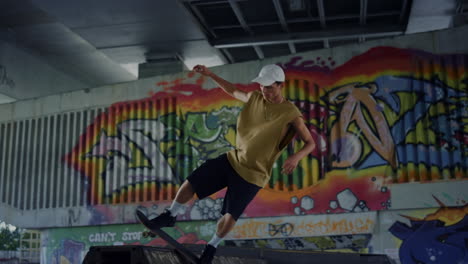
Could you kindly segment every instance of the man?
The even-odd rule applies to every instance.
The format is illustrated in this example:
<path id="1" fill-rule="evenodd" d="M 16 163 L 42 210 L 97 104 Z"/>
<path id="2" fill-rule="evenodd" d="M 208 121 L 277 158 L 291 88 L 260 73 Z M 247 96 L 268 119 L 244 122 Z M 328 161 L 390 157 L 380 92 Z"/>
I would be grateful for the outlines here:
<path id="1" fill-rule="evenodd" d="M 237 148 L 212 160 L 207 161 L 194 171 L 181 186 L 170 208 L 151 221 L 155 227 L 163 227 L 174 226 L 177 214 L 184 208 L 183 204 L 191 200 L 196 192 L 198 198 L 202 199 L 226 187 L 227 189 L 221 213 L 223 215 L 218 222 L 216 232 L 203 251 L 201 258 L 201 263 L 211 263 L 216 251 L 216 248 L 225 236 L 230 232 L 241 215 L 260 189 L 269 182 L 272 166 L 284 148 L 291 140 L 296 132 L 304 142 L 303 148 L 288 158 L 281 169 L 283 173 L 290 174 L 297 166 L 300 160 L 310 153 L 315 146 L 309 131 L 305 125 L 300 112 L 293 104 L 285 99 L 282 94 L 285 78 L 283 70 L 278 65 L 268 65 L 262 68 L 258 76 L 252 81 L 260 84 L 260 91 L 246 92 L 240 90 L 233 84 L 221 78 L 202 65 L 198 65 L 192 70 L 210 78 L 229 95 L 245 103 L 244 107 L 238 118 L 236 142 Z"/>

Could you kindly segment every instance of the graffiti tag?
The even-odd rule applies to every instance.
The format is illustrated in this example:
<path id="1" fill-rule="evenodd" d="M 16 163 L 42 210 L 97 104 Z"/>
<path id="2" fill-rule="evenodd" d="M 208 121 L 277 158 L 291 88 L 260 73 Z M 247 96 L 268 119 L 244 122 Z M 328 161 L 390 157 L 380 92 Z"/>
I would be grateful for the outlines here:
<path id="1" fill-rule="evenodd" d="M 89 242 L 94 243 L 111 242 L 115 242 L 118 237 L 116 232 L 104 232 L 100 233 L 96 233 L 90 234 L 88 238 Z M 133 241 L 140 240 L 142 237 L 142 232 L 123 232 L 121 235 L 120 240 L 123 241 Z"/>
<path id="2" fill-rule="evenodd" d="M 0 65 L 0 86 L 3 85 L 5 85 L 11 88 L 13 88 L 15 87 L 15 83 L 12 79 L 8 77 L 6 69 L 4 66 Z"/>
<path id="3" fill-rule="evenodd" d="M 111 242 L 115 241 L 116 232 L 106 232 L 104 233 L 100 233 L 90 234 L 89 237 L 89 241 L 93 243 L 100 242 Z"/>
<path id="4" fill-rule="evenodd" d="M 294 226 L 290 223 L 286 223 L 278 225 L 270 224 L 268 225 L 269 231 L 270 236 L 275 236 L 279 233 L 284 236 L 288 236 L 293 232 L 294 228 Z"/>
<path id="5" fill-rule="evenodd" d="M 75 213 L 75 211 L 71 209 L 69 211 L 68 217 L 69 215 L 68 220 L 68 225 L 71 226 L 72 226 L 74 222 L 75 223 L 79 221 L 81 215 L 81 211 L 79 209 L 76 216 Z"/>

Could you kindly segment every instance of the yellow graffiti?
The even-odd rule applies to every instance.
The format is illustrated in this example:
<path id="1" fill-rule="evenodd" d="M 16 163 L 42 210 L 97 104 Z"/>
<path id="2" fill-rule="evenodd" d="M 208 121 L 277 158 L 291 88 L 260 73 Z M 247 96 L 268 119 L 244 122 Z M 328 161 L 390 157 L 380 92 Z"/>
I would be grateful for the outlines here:
<path id="1" fill-rule="evenodd" d="M 292 236 L 300 236 L 304 237 L 311 236 L 318 236 L 334 234 L 357 234 L 371 232 L 375 224 L 374 220 L 367 218 L 348 219 L 344 218 L 336 220 L 325 218 L 327 219 L 316 221 L 308 221 L 304 220 L 300 221 L 286 222 L 280 219 L 276 220 L 249 220 L 236 224 L 232 233 L 232 238 L 238 239 L 253 238 L 279 237 Z M 284 227 L 285 230 L 279 230 L 279 232 L 272 232 L 272 227 Z"/>

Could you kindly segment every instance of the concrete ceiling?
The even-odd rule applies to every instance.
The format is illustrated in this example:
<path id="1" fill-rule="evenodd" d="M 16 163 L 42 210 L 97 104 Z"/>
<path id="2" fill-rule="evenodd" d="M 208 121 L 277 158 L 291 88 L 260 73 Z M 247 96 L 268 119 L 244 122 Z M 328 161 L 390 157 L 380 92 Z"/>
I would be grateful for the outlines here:
<path id="1" fill-rule="evenodd" d="M 33 51 L 43 61 L 81 82 L 86 84 L 89 88 L 114 83 L 138 80 L 138 65 L 149 64 L 157 68 L 158 63 L 174 62 L 188 69 L 199 63 L 213 66 L 277 56 L 359 42 L 368 40 L 449 27 L 450 19 L 466 0 L 447 0 L 203 0 L 98 0 L 0 0 L 0 39 L 14 39 L 15 46 Z M 26 98 L 12 98 L 18 100 Z"/>

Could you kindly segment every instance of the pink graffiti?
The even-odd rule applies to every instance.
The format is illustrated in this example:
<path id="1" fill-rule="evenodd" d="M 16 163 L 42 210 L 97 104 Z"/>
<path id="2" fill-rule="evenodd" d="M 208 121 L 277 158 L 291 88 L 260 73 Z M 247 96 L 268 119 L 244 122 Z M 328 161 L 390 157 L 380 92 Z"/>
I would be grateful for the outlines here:
<path id="1" fill-rule="evenodd" d="M 334 158 L 333 162 L 333 166 L 338 167 L 347 167 L 351 166 L 358 160 L 362 150 L 362 144 L 358 136 L 348 131 L 349 126 L 354 122 L 360 128 L 362 133 L 369 143 L 393 168 L 397 168 L 397 160 L 395 146 L 389 127 L 382 110 L 373 96 L 377 89 L 376 85 L 372 83 L 370 84 L 351 83 L 338 88 L 329 93 L 329 99 L 330 103 L 342 106 L 338 119 L 331 128 L 331 140 Z M 376 127 L 372 129 L 368 122 L 364 116 L 364 110 L 368 113 L 370 118 Z"/>

